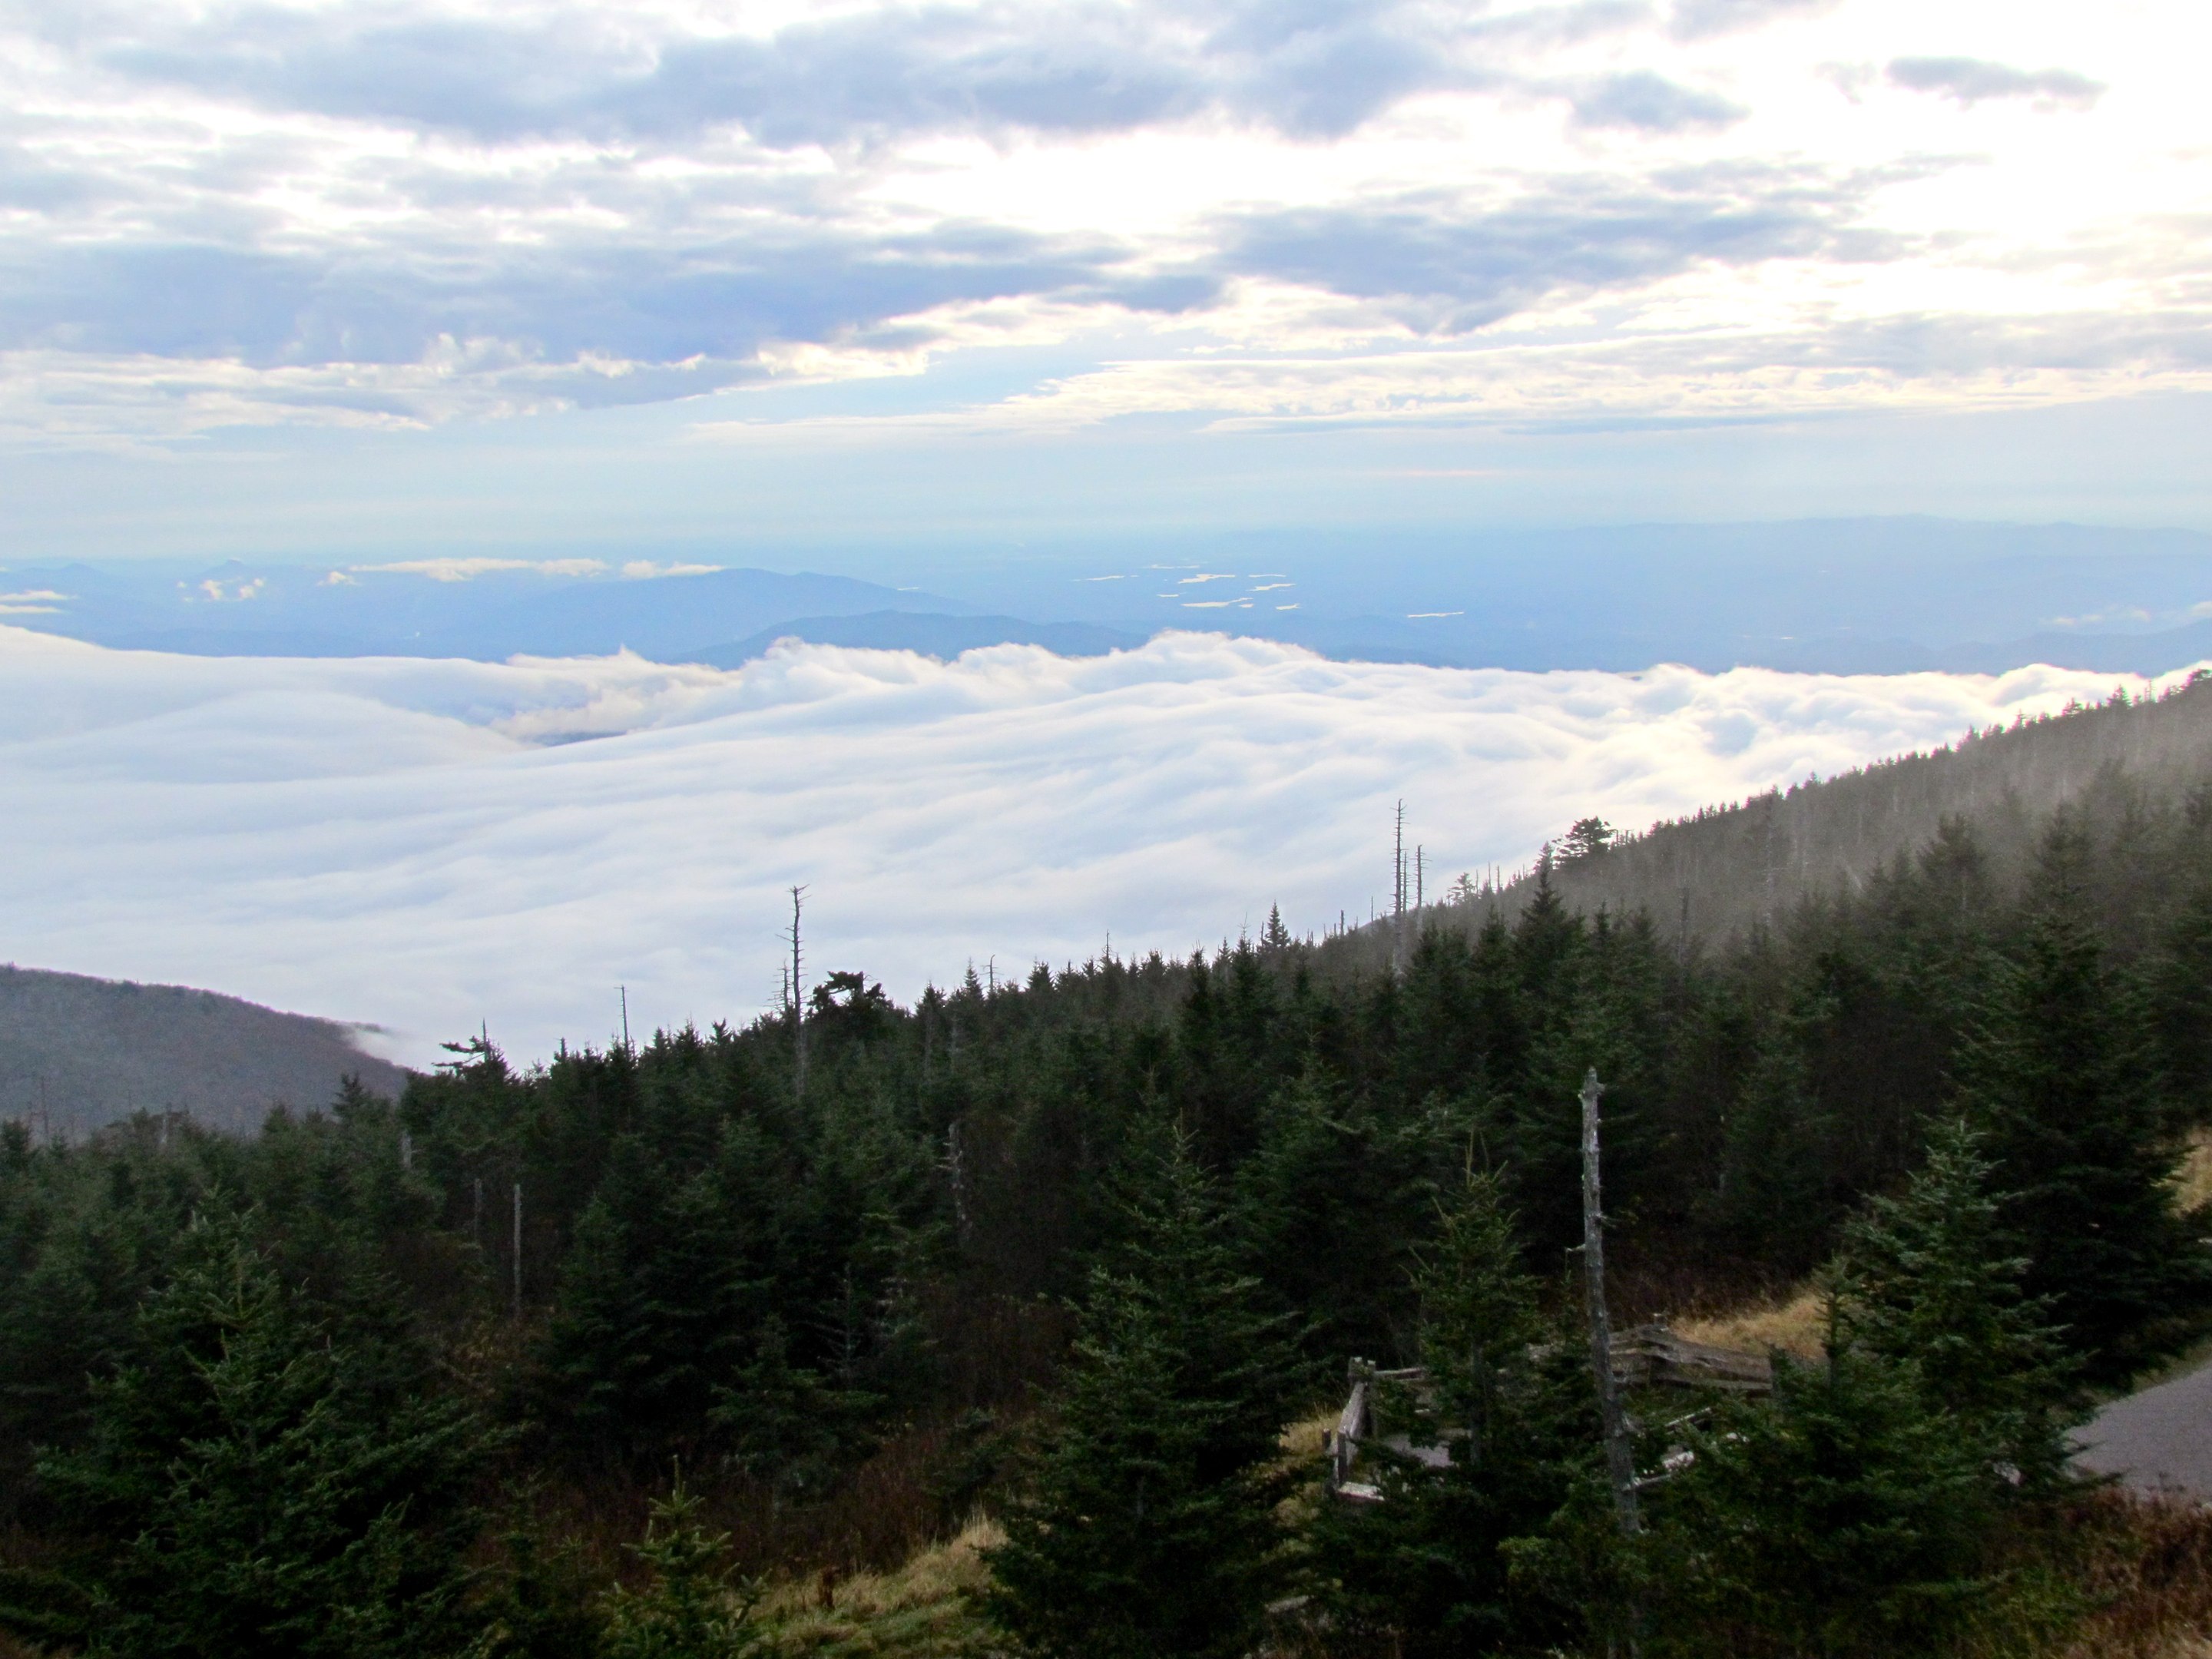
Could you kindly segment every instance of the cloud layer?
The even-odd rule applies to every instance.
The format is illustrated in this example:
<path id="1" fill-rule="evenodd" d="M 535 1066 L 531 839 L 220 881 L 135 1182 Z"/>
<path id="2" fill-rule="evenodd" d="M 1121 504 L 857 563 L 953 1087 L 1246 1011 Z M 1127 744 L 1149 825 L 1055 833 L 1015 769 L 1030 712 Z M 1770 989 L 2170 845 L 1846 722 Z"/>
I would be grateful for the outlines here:
<path id="1" fill-rule="evenodd" d="M 792 0 L 733 13 L 684 0 L 525 7 L 498 0 L 165 0 L 57 8 L 18 3 L 0 9 L 0 437 L 74 444 L 299 422 L 383 426 L 674 399 L 797 380 L 906 374 L 994 345 L 1109 352 L 1073 377 L 1135 369 L 1142 414 L 1246 415 L 1201 369 L 1226 352 L 1279 363 L 1301 388 L 1262 399 L 1264 414 L 1367 420 L 1378 410 L 1468 422 L 1541 412 L 1772 413 L 1887 403 L 2037 402 L 2201 382 L 2204 364 L 2172 344 L 2204 331 L 2206 257 L 2186 222 L 2212 207 L 2212 166 L 2194 140 L 2203 9 L 2160 0 L 2114 12 L 1973 0 L 1935 10 L 1893 0 Z M 923 392 L 921 416 L 994 424 L 1071 413 L 1060 377 L 1004 398 Z M 1986 342 L 1965 368 L 1940 343 L 1961 330 Z"/>
<path id="2" fill-rule="evenodd" d="M 1327 662 L 1286 646 L 1196 635 L 1164 636 L 1141 650 L 1084 660 L 1004 646 L 941 664 L 904 653 L 787 647 L 738 672 L 659 666 L 635 658 L 510 663 L 211 659 L 116 652 L 0 627 L 0 898 L 10 955 L 24 963 L 200 985 L 398 1029 L 415 1061 L 479 1021 L 524 1055 L 611 1030 L 618 984 L 650 1021 L 743 1018 L 774 1000 L 785 886 L 809 884 L 811 960 L 874 973 L 904 997 L 976 968 L 1012 974 L 1115 949 L 1186 951 L 1260 923 L 1277 902 L 1295 928 L 1316 931 L 1388 890 L 1391 803 L 1401 796 L 1439 887 L 1457 870 L 1521 862 L 1571 818 L 1593 811 L 1629 826 L 2111 690 L 2112 678 L 2036 668 L 2002 677 L 1814 678 L 1761 672 L 1529 674 Z"/>

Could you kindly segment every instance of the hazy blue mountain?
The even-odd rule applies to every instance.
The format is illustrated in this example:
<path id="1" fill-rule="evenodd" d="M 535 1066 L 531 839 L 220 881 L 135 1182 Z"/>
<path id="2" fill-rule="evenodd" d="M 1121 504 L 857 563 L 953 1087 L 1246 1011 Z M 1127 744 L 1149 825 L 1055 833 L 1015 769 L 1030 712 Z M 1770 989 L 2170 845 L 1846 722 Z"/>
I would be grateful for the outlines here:
<path id="1" fill-rule="evenodd" d="M 2154 632 L 2117 634 L 2043 632 L 2005 645 L 1951 647 L 1935 653 L 1935 665 L 1959 672 L 2001 672 L 2032 660 L 2063 667 L 2117 672 L 2166 673 L 2212 659 L 2212 620 Z"/>
<path id="2" fill-rule="evenodd" d="M 1848 673 L 2014 666 L 2041 659 L 2110 669 L 2166 667 L 2180 641 L 2137 642 L 2197 623 L 2212 603 L 2212 538 L 2194 531 L 1888 519 L 1375 533 L 1331 528 L 1110 544 L 914 554 L 902 577 L 1009 614 L 1086 620 L 1140 633 L 1167 626 L 1212 629 L 1293 641 L 1334 656 L 1527 669 L 1639 669 L 1666 660 L 1716 671 L 1746 664 Z"/>
<path id="3" fill-rule="evenodd" d="M 1813 672 L 1998 671 L 2037 661 L 2117 672 L 2171 671 L 2212 653 L 2212 538 L 2193 532 L 1882 520 L 1363 536 L 1337 530 L 1012 550 L 915 548 L 896 559 L 850 556 L 858 574 L 735 568 L 629 579 L 617 555 L 545 549 L 533 569 L 475 568 L 468 580 L 453 562 L 413 559 L 414 569 L 231 563 L 213 567 L 18 565 L 0 576 L 9 622 L 114 645 L 209 653 L 511 655 L 635 652 L 661 659 L 742 661 L 781 635 L 947 653 L 1016 640 L 1083 653 L 1136 641 L 1169 628 L 1218 630 L 1302 644 L 1331 657 L 1530 670 L 1638 670 L 1668 660 L 1715 672 L 1747 664 Z M 655 549 L 659 565 L 716 562 L 711 549 Z"/>
<path id="4" fill-rule="evenodd" d="M 346 1075 L 356 1076 L 374 1092 L 395 1096 L 405 1079 L 401 1068 L 362 1052 L 353 1040 L 364 1028 L 277 1011 L 215 992 L 0 965 L 0 1118 L 26 1120 L 43 1112 L 53 1132 L 78 1136 L 139 1111 L 181 1110 L 216 1128 L 251 1129 L 274 1103 L 306 1110 L 328 1106 Z"/>
<path id="5" fill-rule="evenodd" d="M 625 647 L 648 657 L 675 660 L 796 618 L 916 610 L 951 616 L 973 610 L 963 602 L 836 575 L 732 568 L 641 579 L 527 570 L 489 570 L 464 580 L 442 580 L 420 572 L 356 568 L 343 571 L 233 562 L 201 571 L 16 566 L 5 577 L 11 592 L 59 596 L 38 602 L 51 608 L 5 619 L 113 647 L 213 654 L 430 655 L 498 659 L 514 654 L 605 654 Z"/>
<path id="6" fill-rule="evenodd" d="M 879 649 L 908 650 L 948 660 L 965 651 L 1004 643 L 1037 645 L 1064 656 L 1092 656 L 1143 645 L 1145 635 L 1087 623 L 1036 623 L 1003 616 L 957 616 L 884 611 L 848 616 L 805 617 L 775 625 L 742 641 L 690 653 L 690 659 L 717 666 L 735 667 L 762 656 L 778 639 L 793 637 L 812 643 Z"/>

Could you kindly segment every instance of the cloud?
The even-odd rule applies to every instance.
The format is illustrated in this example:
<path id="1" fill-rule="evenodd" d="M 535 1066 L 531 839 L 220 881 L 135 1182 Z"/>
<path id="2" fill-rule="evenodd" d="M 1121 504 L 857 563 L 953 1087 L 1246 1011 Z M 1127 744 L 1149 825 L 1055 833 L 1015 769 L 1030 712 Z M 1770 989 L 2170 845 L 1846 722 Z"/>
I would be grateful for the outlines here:
<path id="1" fill-rule="evenodd" d="M 1677 0 L 1671 18 L 1672 32 L 1680 39 L 1694 41 L 1754 30 L 1787 18 L 1816 16 L 1836 9 L 1841 0 Z"/>
<path id="2" fill-rule="evenodd" d="M 1814 678 L 1765 672 L 1528 674 L 1329 662 L 1274 642 L 1167 635 L 1139 650 L 1079 660 L 1005 646 L 940 664 L 911 654 L 786 646 L 738 672 L 662 666 L 627 656 L 591 661 L 218 659 L 112 652 L 40 634 L 0 631 L 0 902 L 18 960 L 82 971 L 208 985 L 298 1009 L 376 1021 L 407 1032 L 416 1060 L 480 1020 L 522 1055 L 609 1032 L 619 982 L 647 1020 L 745 1017 L 774 999 L 781 888 L 811 883 L 810 951 L 824 968 L 864 967 L 906 996 L 995 957 L 1001 972 L 1090 956 L 1110 930 L 1119 950 L 1208 945 L 1281 904 L 1293 927 L 1316 930 L 1386 890 L 1392 801 L 1407 798 L 1412 832 L 1438 871 L 1522 861 L 1571 818 L 1592 811 L 1631 826 L 2112 690 L 2112 678 L 2033 668 L 2002 677 Z"/>
<path id="3" fill-rule="evenodd" d="M 1662 133 L 1724 127 L 1743 119 L 1749 112 L 1744 106 L 1717 96 L 1686 88 L 1650 71 L 1634 71 L 1606 77 L 1575 93 L 1571 99 L 1575 125 L 1590 129 L 1618 128 Z"/>
<path id="4" fill-rule="evenodd" d="M 1508 322 L 1604 344 L 1641 363 L 1718 334 L 1783 342 L 1778 374 L 1885 309 L 2010 317 L 2067 305 L 2136 319 L 2204 283 L 2203 240 L 2175 230 L 2191 183 L 2159 173 L 2194 134 L 2192 95 L 2163 66 L 2196 50 L 2185 8 L 2070 27 L 2044 48 L 2063 60 L 2087 40 L 2129 94 L 2126 123 L 2091 110 L 2103 85 L 2069 70 L 1905 55 L 1905 23 L 1807 0 L 868 0 L 736 9 L 586 1 L 535 9 L 481 0 L 95 0 L 79 7 L 0 6 L 0 434 L 17 444 L 173 443 L 225 427 L 315 424 L 376 431 L 897 377 L 906 404 L 963 427 L 980 380 L 1002 386 L 1015 348 L 1055 380 L 1138 365 L 1124 388 L 1232 354 L 1364 360 L 1382 343 L 1433 345 Z M 1929 156 L 1911 124 L 1837 123 L 1808 85 L 1845 59 L 1911 90 L 2089 111 L 2064 179 L 2021 140 L 1992 136 L 1991 187 L 1952 197 L 1934 220 L 1905 189 L 1968 162 Z M 1007 417 L 1052 419 L 1036 380 L 996 403 Z M 1697 383 L 1651 384 L 1646 403 L 1699 393 Z M 2096 187 L 2097 178 L 2138 179 L 2141 199 Z"/>
<path id="5" fill-rule="evenodd" d="M 2029 72 L 1990 61 L 1960 57 L 1897 58 L 1887 65 L 1887 77 L 1893 84 L 1910 90 L 1942 94 L 1968 107 L 1985 100 L 2027 99 L 2044 107 L 2089 109 L 2108 88 L 2102 83 L 2073 71 L 2054 69 Z"/>
<path id="6" fill-rule="evenodd" d="M 658 247 L 622 236 L 570 233 L 559 246 L 330 248 L 283 254 L 216 246 L 115 245 L 18 247 L 0 291 L 0 350 L 30 350 L 64 342 L 72 354 L 233 361 L 274 372 L 333 365 L 426 365 L 445 375 L 559 375 L 562 396 L 586 403 L 620 403 L 681 396 L 763 374 L 755 357 L 772 340 L 832 340 L 948 305 L 1048 295 L 1079 302 L 1173 310 L 1205 299 L 1205 282 L 1161 283 L 1157 272 L 1131 268 L 1135 250 L 1096 237 L 1045 237 L 983 224 L 949 222 L 924 230 L 871 236 L 798 222 L 757 225 L 746 234 Z M 389 392 L 370 382 L 356 392 L 362 407 L 393 407 Z"/>
<path id="7" fill-rule="evenodd" d="M 2090 400 L 2150 386 L 2212 391 L 2212 334 L 2203 304 L 2128 314 L 2092 309 L 1993 318 L 1972 313 L 1905 312 L 1828 322 L 1818 331 L 1746 322 L 1680 335 L 1659 327 L 1592 338 L 1580 330 L 1512 327 L 1443 342 L 1435 336 L 1497 320 L 1495 312 L 1454 312 L 1443 299 L 1426 305 L 1389 304 L 1410 325 L 1435 331 L 1418 349 L 1131 362 L 1060 380 L 1007 405 L 970 411 L 976 429 L 1094 424 L 1169 408 L 1205 412 L 1215 431 L 1312 429 L 1318 427 L 1503 426 L 1517 432 L 1581 429 L 1594 422 L 1736 423 L 1825 411 L 2028 406 Z M 1499 469 L 1384 469 L 1388 477 L 1500 477 Z"/>
<path id="8" fill-rule="evenodd" d="M 1595 177 L 1560 180 L 1518 201 L 1485 209 L 1437 192 L 1341 207 L 1251 216 L 1224 228 L 1223 265 L 1228 271 L 1304 284 L 1376 303 L 1391 316 L 1421 332 L 1458 335 L 1499 321 L 1556 291 L 1583 292 L 1646 285 L 1708 260 L 1735 264 L 1817 253 L 1835 242 L 1865 191 L 1864 184 L 1809 171 L 1730 167 L 1681 168 L 1634 181 Z"/>
<path id="9" fill-rule="evenodd" d="M 97 61 L 112 74 L 249 101 L 261 107 L 393 123 L 495 141 L 582 136 L 678 143 L 727 126 L 774 148 L 871 144 L 938 132 L 1111 134 L 1218 112 L 1302 136 L 1341 136 L 1413 91 L 1466 79 L 1461 48 L 1478 40 L 1498 51 L 1498 31 L 1477 28 L 1476 8 L 1333 0 L 1044 4 L 1001 3 L 868 9 L 761 32 L 691 32 L 590 9 L 544 16 L 458 15 L 433 9 L 356 5 L 302 11 L 269 6 L 222 8 L 191 18 L 153 18 L 100 47 Z"/>

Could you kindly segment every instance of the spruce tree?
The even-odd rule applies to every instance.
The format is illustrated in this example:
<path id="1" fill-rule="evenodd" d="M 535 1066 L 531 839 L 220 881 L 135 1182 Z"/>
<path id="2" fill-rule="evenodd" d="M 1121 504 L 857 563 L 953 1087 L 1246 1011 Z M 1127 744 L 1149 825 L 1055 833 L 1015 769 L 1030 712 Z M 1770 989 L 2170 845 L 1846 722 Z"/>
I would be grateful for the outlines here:
<path id="1" fill-rule="evenodd" d="M 487 1442 L 467 1409 L 392 1384 L 426 1370 L 358 1334 L 316 1316 L 248 1242 L 242 1222 L 204 1224 L 173 1282 L 151 1297 L 143 1314 L 143 1360 L 96 1389 L 88 1443 L 40 1466 L 45 1486 L 73 1531 L 94 1542 L 73 1571 L 88 1606 L 88 1650 L 120 1659 L 420 1659 L 465 1646 L 463 1553 L 476 1529 L 466 1497 Z"/>
<path id="2" fill-rule="evenodd" d="M 1654 1628 L 1666 1650 L 1699 1659 L 1716 1653 L 1882 1659 L 1944 1652 L 2002 1588 L 1987 1567 L 1994 1502 L 1984 1449 L 1945 1413 L 1930 1411 L 1917 1367 L 1868 1350 L 1832 1346 L 1825 1364 L 1807 1365 L 1778 1355 L 1773 1400 L 1724 1411 L 1707 1431 L 1693 1434 L 1696 1463 L 1653 1497 L 1660 1599 Z"/>
<path id="3" fill-rule="evenodd" d="M 543 1349 L 549 1412 L 575 1443 L 612 1462 L 646 1465 L 675 1451 L 692 1451 L 706 1431 L 718 1387 L 729 1382 L 743 1334 L 737 1304 L 738 1258 L 731 1223 L 708 1175 L 672 1171 L 638 1135 L 623 1135 L 613 1146 L 605 1181 L 578 1218 Z"/>
<path id="4" fill-rule="evenodd" d="M 1944 1413 L 1986 1449 L 1988 1456 L 2040 1487 L 2060 1477 L 2067 1455 L 2065 1431 L 2078 1415 L 2067 1409 L 2073 1390 L 2057 1332 L 2048 1324 L 2046 1306 L 2023 1292 L 2027 1261 L 2005 1254 L 1999 1223 L 2000 1198 L 1990 1190 L 1991 1166 L 1980 1152 L 1980 1139 L 1962 1120 L 1947 1119 L 1934 1126 L 1924 1164 L 1901 1196 L 1877 1198 L 1847 1226 L 1837 1273 L 1840 1334 L 1847 1343 L 1915 1367 L 1931 1410 Z"/>
<path id="5" fill-rule="evenodd" d="M 1292 1364 L 1281 1320 L 1259 1310 L 1254 1280 L 1238 1272 L 1209 1187 L 1180 1139 L 1164 1153 L 1141 1149 L 1138 1188 L 1127 1208 L 1128 1240 L 1115 1261 L 1093 1271 L 1073 1352 L 1026 1496 L 1008 1515 L 1006 1542 L 991 1553 L 988 1612 L 1024 1652 L 1057 1659 L 1134 1659 L 1240 1655 L 1247 1650 L 1279 1567 L 1277 1437 Z"/>
<path id="6" fill-rule="evenodd" d="M 1370 1449 L 1382 1495 L 1379 1504 L 1330 1504 L 1316 1524 L 1322 1598 L 1335 1625 L 1383 1638 L 1412 1659 L 1472 1653 L 1553 1651 L 1573 1633 L 1573 1617 L 1514 1565 L 1565 1506 L 1595 1435 L 1586 1359 L 1578 1342 L 1545 1341 L 1551 1336 L 1495 1177 L 1474 1174 L 1443 1204 L 1437 1236 L 1417 1272 L 1428 1388 L 1417 1395 L 1388 1391 L 1377 1416 L 1385 1434 L 1403 1433 L 1409 1446 L 1445 1449 L 1446 1460 Z"/>
<path id="7" fill-rule="evenodd" d="M 1260 1146 L 1237 1171 L 1232 1187 L 1244 1258 L 1276 1304 L 1300 1320 L 1307 1351 L 1340 1364 L 1347 1353 L 1383 1358 L 1410 1350 L 1414 1339 L 1412 1248 L 1432 1224 L 1435 1172 L 1449 1170 L 1467 1134 L 1460 1115 L 1440 1105 L 1386 1122 L 1368 1097 L 1330 1088 L 1324 1075 L 1300 1079 L 1271 1100 Z"/>
<path id="8" fill-rule="evenodd" d="M 2001 1191 L 2000 1228 L 2005 1254 L 2026 1258 L 2025 1291 L 2043 1302 L 2092 1378 L 2114 1382 L 2180 1340 L 2207 1282 L 2205 1253 L 2175 1213 L 2169 1183 L 2180 1152 L 2142 1032 L 2139 1010 L 2106 965 L 2099 940 L 2083 917 L 2079 885 L 2087 843 L 2062 821 L 2048 842 L 2040 874 L 2044 890 L 2014 953 L 2002 966 L 1964 1064 L 1967 1101 Z"/>
<path id="9" fill-rule="evenodd" d="M 617 1589 L 609 1599 L 605 1659 L 739 1659 L 761 1647 L 760 1633 L 750 1620 L 760 1588 L 753 1581 L 733 1582 L 726 1565 L 728 1535 L 708 1531 L 701 1518 L 701 1503 L 678 1479 L 668 1498 L 653 1501 L 645 1539 L 632 1548 L 649 1571 L 648 1583 L 636 1589 Z"/>

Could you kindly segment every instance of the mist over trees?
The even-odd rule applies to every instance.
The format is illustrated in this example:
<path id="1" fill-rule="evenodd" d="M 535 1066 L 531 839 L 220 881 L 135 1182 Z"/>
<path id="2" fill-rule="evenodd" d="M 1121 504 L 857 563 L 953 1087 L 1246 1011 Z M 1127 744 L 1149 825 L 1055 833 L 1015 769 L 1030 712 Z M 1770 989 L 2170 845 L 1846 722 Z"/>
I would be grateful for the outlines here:
<path id="1" fill-rule="evenodd" d="M 1802 901 L 1860 892 L 1899 859 L 1920 850 L 1953 819 L 1970 823 L 1984 877 L 2007 884 L 2021 881 L 2035 860 L 2047 815 L 2063 805 L 2111 821 L 2175 810 L 2187 784 L 2212 772 L 2212 679 L 2201 673 L 2163 696 L 2130 700 L 2123 690 L 2106 702 L 1970 734 L 1956 744 L 1795 786 L 1625 835 L 1592 816 L 1567 829 L 1554 843 L 1549 884 L 1571 909 L 1627 916 L 1644 910 L 1663 933 L 1716 939 L 1783 921 Z M 1496 884 L 1473 872 L 1458 897 L 1480 902 L 1472 926 L 1494 905 L 1511 917 L 1535 897 L 1538 877 L 1533 869 Z"/>

